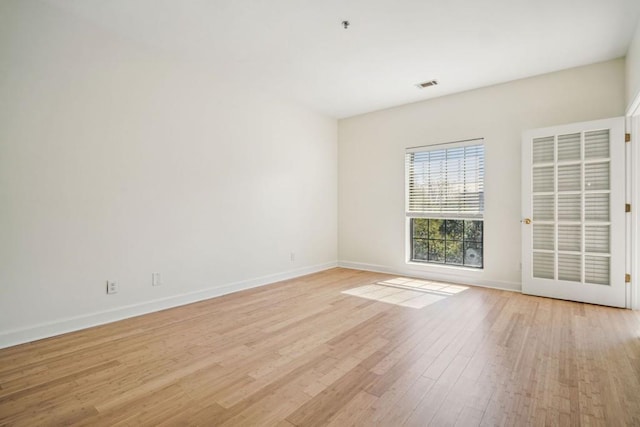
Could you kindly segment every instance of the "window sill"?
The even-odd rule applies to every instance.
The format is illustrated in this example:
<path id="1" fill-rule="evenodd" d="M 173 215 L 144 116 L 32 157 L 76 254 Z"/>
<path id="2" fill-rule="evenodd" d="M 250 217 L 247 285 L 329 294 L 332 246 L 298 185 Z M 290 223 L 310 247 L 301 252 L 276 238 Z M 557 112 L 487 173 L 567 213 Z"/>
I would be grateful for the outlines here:
<path id="1" fill-rule="evenodd" d="M 418 267 L 422 270 L 427 270 L 431 269 L 445 271 L 453 272 L 458 271 L 480 273 L 484 272 L 484 267 L 478 268 L 451 265 L 431 263 L 423 263 L 412 261 L 406 261 L 406 264 L 411 267 Z"/>

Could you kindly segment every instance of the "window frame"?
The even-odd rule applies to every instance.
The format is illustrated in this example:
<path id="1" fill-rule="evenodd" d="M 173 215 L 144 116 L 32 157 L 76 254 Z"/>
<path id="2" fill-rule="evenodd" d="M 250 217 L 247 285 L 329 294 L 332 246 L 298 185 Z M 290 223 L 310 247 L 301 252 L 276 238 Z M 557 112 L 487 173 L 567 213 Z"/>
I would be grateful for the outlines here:
<path id="1" fill-rule="evenodd" d="M 484 186 L 485 181 L 484 170 L 484 164 L 486 156 L 485 138 L 474 138 L 474 139 L 406 148 L 405 153 L 405 262 L 415 266 L 440 268 L 472 271 L 476 272 L 483 271 L 486 265 L 485 260 L 485 222 L 484 213 L 485 209 Z M 468 215 L 464 213 L 453 213 L 452 215 L 442 212 L 435 216 L 431 213 L 417 213 L 409 210 L 410 198 L 410 171 L 408 157 L 411 153 L 453 149 L 468 146 L 482 146 L 481 189 L 479 193 L 479 212 Z M 464 265 L 465 248 L 464 243 L 464 229 L 465 223 L 463 223 L 462 258 L 462 263 L 451 263 L 414 259 L 414 240 L 413 219 L 421 219 L 433 220 L 445 220 L 482 221 L 481 246 L 481 266 Z"/>

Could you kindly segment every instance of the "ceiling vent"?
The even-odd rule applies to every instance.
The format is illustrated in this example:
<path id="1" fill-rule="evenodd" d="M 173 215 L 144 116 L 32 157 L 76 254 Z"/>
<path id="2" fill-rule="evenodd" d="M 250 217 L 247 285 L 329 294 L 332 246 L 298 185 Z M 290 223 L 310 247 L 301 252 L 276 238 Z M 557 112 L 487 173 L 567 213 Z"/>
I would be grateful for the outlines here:
<path id="1" fill-rule="evenodd" d="M 439 83 L 435 80 L 430 80 L 432 81 L 428 81 L 416 84 L 417 87 L 421 89 L 437 85 Z"/>

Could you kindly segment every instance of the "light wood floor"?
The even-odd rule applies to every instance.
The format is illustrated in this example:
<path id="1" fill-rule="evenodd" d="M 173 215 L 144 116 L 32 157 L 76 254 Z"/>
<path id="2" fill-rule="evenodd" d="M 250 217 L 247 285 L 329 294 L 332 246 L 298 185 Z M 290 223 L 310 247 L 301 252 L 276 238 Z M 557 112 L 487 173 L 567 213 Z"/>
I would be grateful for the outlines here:
<path id="1" fill-rule="evenodd" d="M 237 425 L 318 426 L 575 425 L 640 425 L 640 316 L 638 312 L 525 296 L 516 293 L 472 287 L 417 309 L 349 295 L 340 292 L 393 278 L 387 275 L 343 269 L 335 269 L 309 276 L 37 342 L 0 350 L 0 425 Z M 425 295 L 440 295 L 426 287 Z"/>

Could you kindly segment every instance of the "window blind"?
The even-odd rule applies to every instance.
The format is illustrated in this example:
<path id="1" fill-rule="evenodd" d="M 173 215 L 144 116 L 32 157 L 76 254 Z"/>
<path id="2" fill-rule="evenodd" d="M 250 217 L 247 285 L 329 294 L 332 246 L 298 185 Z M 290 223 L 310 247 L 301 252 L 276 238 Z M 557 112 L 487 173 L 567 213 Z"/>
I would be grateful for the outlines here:
<path id="1" fill-rule="evenodd" d="M 445 146 L 412 148 L 407 150 L 405 157 L 406 167 L 406 179 L 407 203 L 406 212 L 408 217 L 421 217 L 450 219 L 465 218 L 482 218 L 484 210 L 484 146 L 482 138 L 460 144 L 453 144 Z"/>

